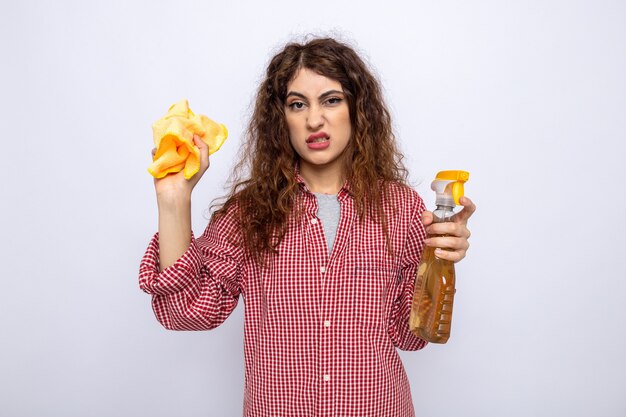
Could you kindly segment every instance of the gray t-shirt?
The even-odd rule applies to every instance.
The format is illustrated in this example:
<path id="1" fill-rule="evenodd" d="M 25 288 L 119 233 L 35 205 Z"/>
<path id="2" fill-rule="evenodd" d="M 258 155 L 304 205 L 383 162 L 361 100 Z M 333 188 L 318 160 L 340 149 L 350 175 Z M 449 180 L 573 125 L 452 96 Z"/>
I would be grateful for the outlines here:
<path id="1" fill-rule="evenodd" d="M 337 195 L 331 194 L 326 194 L 314 193 L 318 203 L 318 211 L 317 216 L 321 220 L 327 242 L 328 252 L 331 253 L 337 230 L 340 217 L 340 205 L 337 199 Z"/>

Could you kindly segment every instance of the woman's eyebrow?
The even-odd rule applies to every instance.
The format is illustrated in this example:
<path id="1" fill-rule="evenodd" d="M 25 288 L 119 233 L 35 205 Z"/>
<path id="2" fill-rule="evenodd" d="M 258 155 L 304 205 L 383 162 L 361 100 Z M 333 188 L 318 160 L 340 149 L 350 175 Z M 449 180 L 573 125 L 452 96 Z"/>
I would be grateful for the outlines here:
<path id="1" fill-rule="evenodd" d="M 291 96 L 300 97 L 298 98 L 306 99 L 306 97 L 301 93 L 293 91 L 291 91 L 286 95 L 286 99 L 287 98 Z"/>
<path id="2" fill-rule="evenodd" d="M 337 94 L 344 94 L 343 91 L 335 90 L 330 90 L 325 92 L 319 96 L 319 99 L 322 99 L 330 95 Z M 305 95 L 296 91 L 289 91 L 286 97 L 287 98 L 291 96 L 295 96 L 303 99 L 307 99 Z"/>
<path id="3" fill-rule="evenodd" d="M 344 94 L 343 91 L 335 90 L 331 90 L 327 91 L 321 95 L 320 94 L 319 99 L 321 99 L 325 98 L 330 95 L 336 94 L 340 94 L 342 95 Z"/>

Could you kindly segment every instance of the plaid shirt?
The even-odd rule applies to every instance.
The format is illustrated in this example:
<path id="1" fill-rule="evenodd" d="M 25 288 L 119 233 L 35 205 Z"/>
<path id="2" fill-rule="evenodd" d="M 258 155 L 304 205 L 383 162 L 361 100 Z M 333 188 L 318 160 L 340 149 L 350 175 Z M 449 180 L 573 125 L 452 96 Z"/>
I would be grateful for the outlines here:
<path id="1" fill-rule="evenodd" d="M 169 330 L 207 330 L 219 326 L 235 308 L 241 295 L 245 303 L 244 338 L 245 376 L 243 417 L 295 416 L 413 417 L 414 413 L 408 379 L 396 349 L 415 350 L 423 348 L 426 342 L 409 332 L 408 321 L 416 272 L 426 235 L 420 219 L 425 205 L 414 190 L 392 183 L 387 199 L 383 203 L 394 253 L 389 254 L 382 226 L 370 219 L 359 221 L 347 184 L 338 193 L 341 215 L 332 253 L 328 253 L 322 225 L 317 216 L 317 200 L 298 175 L 301 191 L 298 198 L 304 209 L 301 219 L 291 219 L 277 255 L 271 257 L 267 267 L 260 267 L 225 237 L 236 227 L 233 215 L 210 222 L 200 239 L 192 237 L 190 246 L 177 262 L 159 273 L 159 248 L 158 233 L 151 241 L 140 266 L 139 284 L 142 290 L 153 295 L 153 308 L 158 321 Z"/>

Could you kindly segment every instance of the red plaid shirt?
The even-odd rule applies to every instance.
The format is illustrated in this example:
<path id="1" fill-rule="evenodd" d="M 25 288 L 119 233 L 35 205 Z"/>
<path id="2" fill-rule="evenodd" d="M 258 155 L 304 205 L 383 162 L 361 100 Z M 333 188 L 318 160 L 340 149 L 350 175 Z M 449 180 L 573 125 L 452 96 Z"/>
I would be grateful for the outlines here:
<path id="1" fill-rule="evenodd" d="M 290 222 L 286 235 L 266 268 L 261 268 L 225 237 L 236 226 L 232 215 L 210 223 L 200 238 L 192 238 L 188 249 L 176 263 L 158 273 L 159 251 L 158 234 L 153 238 L 141 263 L 139 281 L 141 289 L 153 296 L 153 308 L 159 322 L 169 330 L 207 330 L 219 326 L 235 308 L 241 294 L 245 303 L 244 338 L 245 373 L 244 417 L 295 416 L 413 417 L 414 412 L 408 379 L 396 349 L 415 350 L 423 348 L 426 342 L 409 332 L 408 320 L 415 278 L 426 234 L 420 219 L 425 206 L 417 193 L 408 188 L 393 184 L 383 205 L 388 217 L 388 228 L 394 251 L 393 256 L 387 252 L 382 226 L 368 218 L 360 222 L 346 186 L 338 193 L 341 215 L 332 252 L 329 254 L 322 225 L 317 216 L 317 200 L 298 176 L 302 191 L 299 197 L 305 208 L 302 218 Z"/>

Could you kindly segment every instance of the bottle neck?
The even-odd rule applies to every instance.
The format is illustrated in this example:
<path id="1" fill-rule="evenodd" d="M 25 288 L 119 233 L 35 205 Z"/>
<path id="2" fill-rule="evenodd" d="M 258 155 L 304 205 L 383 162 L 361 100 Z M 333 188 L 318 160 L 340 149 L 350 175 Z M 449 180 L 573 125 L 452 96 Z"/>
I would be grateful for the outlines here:
<path id="1" fill-rule="evenodd" d="M 447 205 L 441 204 L 437 204 L 436 209 L 433 213 L 433 220 L 435 223 L 451 221 L 451 218 L 454 214 L 454 206 Z"/>

